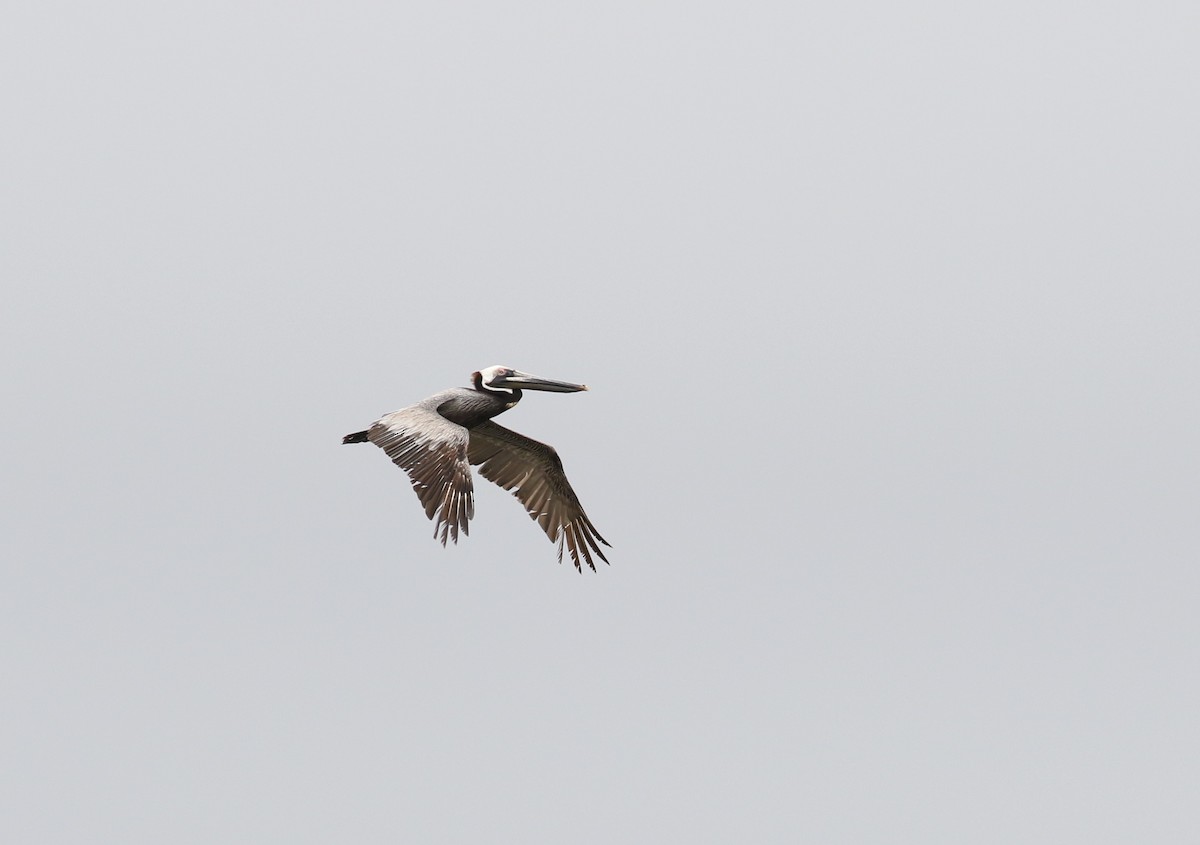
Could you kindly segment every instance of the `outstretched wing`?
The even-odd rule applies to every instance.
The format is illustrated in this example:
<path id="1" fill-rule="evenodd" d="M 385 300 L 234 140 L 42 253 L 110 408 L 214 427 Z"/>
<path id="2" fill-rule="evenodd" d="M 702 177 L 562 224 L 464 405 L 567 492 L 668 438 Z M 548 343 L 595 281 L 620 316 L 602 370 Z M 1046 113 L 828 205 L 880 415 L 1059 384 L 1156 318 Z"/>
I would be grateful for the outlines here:
<path id="1" fill-rule="evenodd" d="M 581 571 L 580 555 L 595 570 L 592 552 L 608 563 L 597 542 L 609 545 L 592 525 L 564 473 L 560 459 L 552 447 L 526 437 L 488 420 L 470 429 L 469 460 L 485 478 L 514 493 L 552 541 L 557 543 L 560 563 L 565 544 L 577 569 Z"/>
<path id="2" fill-rule="evenodd" d="M 372 425 L 367 438 L 384 450 L 393 461 L 407 473 L 428 517 L 435 520 L 435 539 L 439 537 L 444 547 L 448 538 L 457 542 L 459 532 L 468 534 L 468 521 L 473 515 L 473 485 L 468 460 L 468 430 L 446 419 L 431 408 L 417 405 L 386 415 Z"/>

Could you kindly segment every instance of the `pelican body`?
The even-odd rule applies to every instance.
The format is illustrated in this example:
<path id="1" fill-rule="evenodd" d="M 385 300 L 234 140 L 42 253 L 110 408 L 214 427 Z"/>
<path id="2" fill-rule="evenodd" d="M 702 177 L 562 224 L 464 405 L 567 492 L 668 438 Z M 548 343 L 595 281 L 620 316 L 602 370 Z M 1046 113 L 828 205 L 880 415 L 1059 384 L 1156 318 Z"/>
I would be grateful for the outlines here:
<path id="1" fill-rule="evenodd" d="M 582 571 L 581 559 L 594 571 L 593 553 L 608 564 L 598 544 L 611 545 L 595 530 L 566 478 L 556 450 L 492 422 L 492 418 L 516 406 L 525 390 L 568 393 L 588 390 L 586 385 L 546 379 L 498 365 L 472 373 L 472 388 L 451 388 L 379 419 L 369 429 L 344 436 L 343 444 L 373 442 L 407 473 L 428 517 L 435 522 L 435 539 L 457 542 L 459 533 L 469 534 L 468 523 L 473 514 L 473 483 L 469 465 L 478 465 L 481 476 L 512 492 L 557 547 L 560 564 L 565 545 L 577 570 Z"/>

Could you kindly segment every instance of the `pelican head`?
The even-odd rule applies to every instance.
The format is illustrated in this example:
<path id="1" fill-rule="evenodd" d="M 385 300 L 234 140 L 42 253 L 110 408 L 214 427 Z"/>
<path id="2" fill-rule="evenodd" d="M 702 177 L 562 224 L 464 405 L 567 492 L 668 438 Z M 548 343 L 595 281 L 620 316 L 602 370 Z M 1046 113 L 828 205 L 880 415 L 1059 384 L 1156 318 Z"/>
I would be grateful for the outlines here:
<path id="1" fill-rule="evenodd" d="M 486 368 L 473 374 L 473 380 L 484 387 L 496 390 L 537 390 L 549 392 L 575 392 L 589 390 L 586 385 L 546 379 L 499 365 Z"/>

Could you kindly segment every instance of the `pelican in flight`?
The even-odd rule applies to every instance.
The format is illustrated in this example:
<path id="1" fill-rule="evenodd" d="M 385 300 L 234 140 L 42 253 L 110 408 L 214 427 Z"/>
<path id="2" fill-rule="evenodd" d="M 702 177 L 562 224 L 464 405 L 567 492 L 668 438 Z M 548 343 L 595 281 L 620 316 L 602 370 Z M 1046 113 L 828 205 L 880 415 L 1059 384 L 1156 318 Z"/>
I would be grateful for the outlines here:
<path id="1" fill-rule="evenodd" d="M 590 522 L 564 473 L 561 461 L 553 448 L 494 423 L 490 419 L 516 406 L 525 390 L 567 393 L 588 390 L 587 386 L 541 378 L 503 366 L 494 366 L 472 373 L 473 388 L 452 388 L 376 420 L 369 429 L 344 436 L 343 444 L 371 442 L 380 447 L 408 475 L 428 518 L 435 521 L 434 537 L 445 546 L 447 539 L 457 542 L 459 532 L 469 535 L 468 522 L 473 515 L 473 483 L 469 465 L 477 465 L 482 476 L 514 494 L 557 547 L 561 564 L 564 543 L 577 570 L 581 571 L 581 557 L 595 571 L 593 553 L 608 563 L 597 542 L 609 545 Z"/>

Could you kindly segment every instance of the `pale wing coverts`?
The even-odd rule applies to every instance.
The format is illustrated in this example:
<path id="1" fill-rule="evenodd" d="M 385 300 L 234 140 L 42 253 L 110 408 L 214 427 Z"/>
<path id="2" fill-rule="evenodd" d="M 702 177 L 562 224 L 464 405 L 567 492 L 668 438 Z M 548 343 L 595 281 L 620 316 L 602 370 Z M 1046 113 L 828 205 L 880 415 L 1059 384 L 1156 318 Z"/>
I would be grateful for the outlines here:
<path id="1" fill-rule="evenodd" d="M 592 552 L 608 563 L 597 542 L 609 545 L 592 525 L 564 473 L 561 461 L 552 447 L 505 428 L 489 420 L 469 430 L 469 462 L 479 466 L 481 475 L 505 489 L 512 491 L 553 542 L 557 543 L 560 563 L 565 544 L 577 569 L 581 570 L 581 553 L 591 569 L 595 570 Z"/>
<path id="2" fill-rule="evenodd" d="M 459 532 L 469 534 L 468 521 L 473 515 L 473 484 L 468 461 L 468 429 L 442 417 L 433 409 L 418 405 L 384 416 L 369 429 L 369 439 L 384 450 L 391 459 L 408 474 L 429 519 L 435 520 L 435 536 L 445 545 L 448 537 L 456 543 Z"/>

